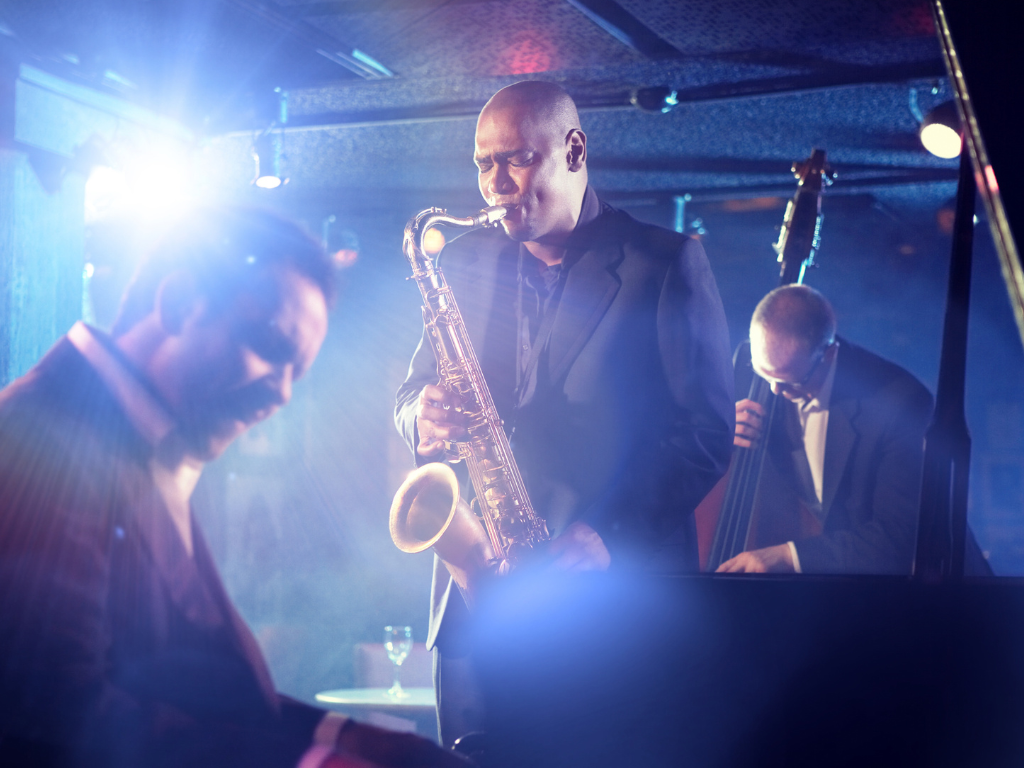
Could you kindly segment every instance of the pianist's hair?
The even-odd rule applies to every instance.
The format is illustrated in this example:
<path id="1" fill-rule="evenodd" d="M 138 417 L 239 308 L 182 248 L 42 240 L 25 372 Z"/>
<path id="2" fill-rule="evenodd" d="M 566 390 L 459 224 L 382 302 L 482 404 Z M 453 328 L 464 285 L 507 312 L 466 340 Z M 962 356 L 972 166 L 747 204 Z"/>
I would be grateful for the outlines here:
<path id="1" fill-rule="evenodd" d="M 281 267 L 295 270 L 319 287 L 330 306 L 336 293 L 334 268 L 322 245 L 294 221 L 260 208 L 240 206 L 219 206 L 194 212 L 159 243 L 142 261 L 123 295 L 118 315 L 111 329 L 112 336 L 120 337 L 155 309 L 157 291 L 165 277 L 180 270 L 188 272 L 195 281 L 198 290 L 214 309 L 227 306 L 233 298 L 246 291 L 256 278 L 264 276 L 266 270 Z"/>

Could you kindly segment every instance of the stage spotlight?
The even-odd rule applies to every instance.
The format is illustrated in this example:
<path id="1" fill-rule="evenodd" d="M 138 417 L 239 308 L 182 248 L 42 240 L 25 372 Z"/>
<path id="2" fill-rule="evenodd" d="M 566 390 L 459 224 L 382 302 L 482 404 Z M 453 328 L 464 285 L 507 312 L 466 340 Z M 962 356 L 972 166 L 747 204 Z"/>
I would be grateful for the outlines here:
<path id="1" fill-rule="evenodd" d="M 954 101 L 947 101 L 934 108 L 924 119 L 919 130 L 919 137 L 924 147 L 932 154 L 945 159 L 951 159 L 959 156 L 962 144 L 960 119 Z"/>
<path id="2" fill-rule="evenodd" d="M 136 204 L 146 216 L 161 218 L 176 216 L 191 204 L 195 181 L 188 159 L 182 152 L 174 151 L 168 147 L 154 147 L 134 160 L 127 171 L 129 185 L 137 199 Z"/>
<path id="3" fill-rule="evenodd" d="M 142 147 L 132 144 L 108 148 L 107 157 L 102 163 L 92 166 L 85 185 L 85 219 L 87 223 L 94 223 L 110 217 L 125 216 L 148 221 L 172 219 L 188 208 L 195 200 L 197 182 L 191 157 L 188 153 L 170 144 L 154 142 Z"/>
<path id="4" fill-rule="evenodd" d="M 120 213 L 127 207 L 128 201 L 133 199 L 127 177 L 122 171 L 103 165 L 92 167 L 85 184 L 84 203 L 84 216 L 86 224 L 93 224 Z"/>
<path id="5" fill-rule="evenodd" d="M 255 174 L 252 182 L 255 186 L 265 189 L 275 189 L 288 181 L 281 174 L 281 160 L 282 152 L 280 136 L 265 131 L 257 137 L 252 148 L 252 153 L 255 163 Z"/>

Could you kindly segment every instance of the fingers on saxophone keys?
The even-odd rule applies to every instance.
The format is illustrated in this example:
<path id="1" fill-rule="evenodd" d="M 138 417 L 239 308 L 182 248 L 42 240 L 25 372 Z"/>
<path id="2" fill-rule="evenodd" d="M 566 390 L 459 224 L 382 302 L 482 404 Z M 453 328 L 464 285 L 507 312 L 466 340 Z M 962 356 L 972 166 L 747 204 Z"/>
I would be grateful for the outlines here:
<path id="1" fill-rule="evenodd" d="M 447 411 L 451 411 L 458 408 L 462 404 L 461 399 L 458 395 L 439 385 L 427 385 L 422 389 L 419 400 L 421 407 L 435 407 Z"/>
<path id="2" fill-rule="evenodd" d="M 455 415 L 439 406 L 435 405 L 424 404 L 420 407 L 418 415 L 420 419 L 429 421 L 441 425 L 445 424 L 450 421 L 451 416 Z"/>
<path id="3" fill-rule="evenodd" d="M 457 441 L 462 439 L 466 436 L 467 432 L 464 427 L 457 425 L 447 425 L 440 424 L 435 425 L 434 438 L 444 441 Z"/>
<path id="4" fill-rule="evenodd" d="M 424 441 L 422 439 L 417 449 L 417 453 L 424 457 L 435 457 L 444 447 L 444 443 L 441 441 Z"/>
<path id="5" fill-rule="evenodd" d="M 417 415 L 419 419 L 429 421 L 436 424 L 440 427 L 461 427 L 465 426 L 467 416 L 464 411 L 456 410 L 452 407 L 446 407 L 437 403 L 421 402 L 418 411 Z"/>
<path id="6" fill-rule="evenodd" d="M 445 399 L 452 394 L 440 385 L 428 384 L 422 389 L 419 400 L 421 404 L 434 403 L 443 403 Z"/>
<path id="7" fill-rule="evenodd" d="M 428 442 L 433 443 L 439 443 L 445 441 L 457 441 L 466 437 L 467 431 L 463 426 L 442 421 L 435 421 L 428 419 L 422 419 L 420 422 L 420 441 L 421 445 Z"/>

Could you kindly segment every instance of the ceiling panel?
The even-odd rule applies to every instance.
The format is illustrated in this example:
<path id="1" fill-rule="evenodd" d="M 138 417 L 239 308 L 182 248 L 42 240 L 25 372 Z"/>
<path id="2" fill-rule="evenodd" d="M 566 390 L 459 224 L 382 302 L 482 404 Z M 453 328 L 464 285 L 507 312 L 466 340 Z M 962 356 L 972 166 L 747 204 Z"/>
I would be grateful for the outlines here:
<path id="1" fill-rule="evenodd" d="M 620 0 L 619 4 L 685 55 L 744 53 L 774 53 L 781 58 L 798 60 L 799 54 L 824 54 L 825 59 L 833 48 L 848 49 L 850 44 L 934 36 L 927 2 L 887 2 L 883 0 L 786 0 L 718 0 L 714 2 L 658 0 Z"/>
<path id="2" fill-rule="evenodd" d="M 642 57 L 607 34 L 563 0 L 524 0 L 517 2 L 448 3 L 422 11 L 387 11 L 318 17 L 310 20 L 327 33 L 346 36 L 405 77 L 481 76 L 520 75 L 638 60 Z"/>
<path id="3" fill-rule="evenodd" d="M 617 194 L 759 194 L 764 190 L 792 186 L 788 165 L 820 145 L 844 172 L 833 191 L 861 192 L 875 182 L 908 190 L 947 184 L 955 162 L 937 160 L 920 149 L 909 96 L 915 92 L 924 111 L 950 96 L 923 0 L 721 0 L 714 2 L 648 0 L 526 0 L 279 0 L 152 0 L 39 0 L 0 7 L 0 19 L 14 34 L 0 39 L 10 57 L 14 40 L 30 48 L 37 62 L 63 67 L 60 74 L 89 79 L 98 67 L 116 67 L 139 82 L 124 95 L 186 119 L 204 137 L 206 166 L 223 170 L 222 184 L 246 185 L 252 172 L 249 148 L 255 130 L 266 128 L 273 85 L 286 86 L 292 127 L 284 140 L 289 189 L 324 196 L 379 189 L 383 195 L 421 191 L 474 194 L 475 180 L 470 158 L 475 114 L 494 91 L 525 76 L 559 81 L 581 104 L 583 125 L 590 136 L 592 179 L 601 190 Z M 655 61 L 619 41 L 575 6 L 628 14 L 680 51 L 677 57 Z M 649 114 L 627 106 L 633 90 L 652 85 L 676 89 L 683 103 L 667 114 Z M 358 48 L 394 71 L 396 77 L 364 80 L 321 53 L 351 55 Z M 61 52 L 76 54 L 78 65 L 60 58 Z M 731 99 L 738 88 L 749 95 Z"/>

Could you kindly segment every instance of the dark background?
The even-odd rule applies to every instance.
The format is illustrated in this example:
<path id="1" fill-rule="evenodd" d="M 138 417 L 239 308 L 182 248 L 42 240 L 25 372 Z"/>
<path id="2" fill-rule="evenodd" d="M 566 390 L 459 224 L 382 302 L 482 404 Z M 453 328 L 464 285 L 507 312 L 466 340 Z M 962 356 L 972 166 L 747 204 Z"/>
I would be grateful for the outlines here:
<path id="1" fill-rule="evenodd" d="M 820 264 L 806 279 L 834 302 L 842 334 L 911 370 L 934 392 L 946 286 L 957 160 L 937 160 L 920 148 L 916 115 L 951 97 L 927 4 L 911 0 L 889 2 L 733 0 L 720 2 L 411 0 L 261 3 L 244 0 L 142 2 L 36 0 L 0 4 L 0 50 L 9 66 L 22 63 L 165 115 L 186 127 L 190 198 L 250 201 L 284 210 L 320 234 L 327 219 L 329 245 L 359 251 L 357 260 L 339 272 L 344 286 L 322 354 L 288 409 L 242 439 L 205 472 L 195 501 L 229 589 L 265 648 L 280 688 L 301 697 L 352 683 L 352 643 L 378 640 L 384 624 L 412 624 L 417 641 L 425 638 L 431 555 L 404 556 L 390 542 L 385 521 L 392 494 L 413 460 L 392 426 L 393 397 L 420 333 L 419 297 L 400 252 L 403 223 L 422 207 L 442 206 L 461 216 L 481 207 L 471 158 L 475 113 L 497 88 L 525 77 L 557 80 L 577 99 L 589 141 L 591 182 L 602 196 L 641 219 L 673 228 L 677 221 L 674 197 L 688 193 L 683 228 L 702 239 L 717 277 L 734 344 L 742 340 L 755 302 L 778 282 L 773 243 L 795 183 L 789 165 L 824 147 L 839 178 L 825 193 Z M 1024 446 L 1020 387 L 1024 356 L 984 217 L 977 227 L 970 335 L 967 416 L 973 439 L 970 523 L 998 575 L 1024 575 Z M 135 215 L 113 215 L 89 221 L 84 259 L 94 266 L 88 307 L 99 325 L 108 323 L 135 260 L 160 227 Z M 289 183 L 272 192 L 251 187 L 253 138 L 276 118 L 280 93 L 287 91 L 288 130 L 275 129 Z M 666 114 L 644 112 L 629 103 L 637 88 L 674 88 L 681 103 Z M 365 51 L 394 75 L 359 68 L 352 51 Z"/>

